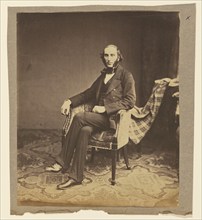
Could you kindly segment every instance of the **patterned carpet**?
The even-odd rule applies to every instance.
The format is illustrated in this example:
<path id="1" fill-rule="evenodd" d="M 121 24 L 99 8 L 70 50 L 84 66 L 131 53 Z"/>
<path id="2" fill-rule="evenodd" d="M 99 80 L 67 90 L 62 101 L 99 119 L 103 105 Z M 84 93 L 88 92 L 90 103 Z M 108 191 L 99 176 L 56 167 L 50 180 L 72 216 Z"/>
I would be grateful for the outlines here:
<path id="1" fill-rule="evenodd" d="M 85 178 L 82 184 L 65 190 L 57 190 L 55 186 L 68 178 L 67 174 L 46 172 L 45 167 L 53 163 L 56 155 L 60 152 L 61 146 L 61 131 L 57 130 L 18 130 L 18 205 L 47 205 L 70 206 L 117 206 L 160 207 L 176 207 L 178 204 L 179 185 L 177 171 L 174 159 L 175 157 L 175 151 L 162 151 L 150 150 L 150 152 L 143 152 L 141 156 L 137 153 L 137 148 L 134 146 L 129 146 L 129 160 L 132 170 L 127 170 L 121 155 L 117 164 L 117 172 L 116 179 L 117 183 L 114 187 L 110 184 L 111 172 L 111 162 L 109 152 L 105 151 L 96 151 L 94 162 L 89 162 L 90 150 L 87 156 L 85 172 Z"/>

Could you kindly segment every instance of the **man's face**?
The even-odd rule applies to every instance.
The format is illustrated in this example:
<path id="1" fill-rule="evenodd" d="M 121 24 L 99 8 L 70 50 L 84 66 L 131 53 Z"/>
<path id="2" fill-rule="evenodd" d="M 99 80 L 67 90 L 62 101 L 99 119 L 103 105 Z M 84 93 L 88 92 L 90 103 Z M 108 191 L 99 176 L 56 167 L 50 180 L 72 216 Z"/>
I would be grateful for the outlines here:
<path id="1" fill-rule="evenodd" d="M 117 49 L 115 47 L 111 46 L 110 46 L 104 49 L 104 57 L 105 63 L 107 67 L 113 67 L 115 62 L 119 59 L 118 58 Z"/>

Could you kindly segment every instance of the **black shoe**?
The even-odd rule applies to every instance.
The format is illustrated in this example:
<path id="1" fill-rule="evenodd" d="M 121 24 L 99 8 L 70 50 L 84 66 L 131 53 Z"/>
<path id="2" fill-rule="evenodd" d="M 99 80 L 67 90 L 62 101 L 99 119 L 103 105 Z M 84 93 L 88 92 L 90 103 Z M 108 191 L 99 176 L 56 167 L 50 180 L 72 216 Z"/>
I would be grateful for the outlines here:
<path id="1" fill-rule="evenodd" d="M 57 189 L 62 190 L 63 190 L 70 187 L 81 184 L 83 183 L 79 182 L 78 182 L 71 178 L 69 179 L 65 182 L 58 185 L 57 184 Z"/>

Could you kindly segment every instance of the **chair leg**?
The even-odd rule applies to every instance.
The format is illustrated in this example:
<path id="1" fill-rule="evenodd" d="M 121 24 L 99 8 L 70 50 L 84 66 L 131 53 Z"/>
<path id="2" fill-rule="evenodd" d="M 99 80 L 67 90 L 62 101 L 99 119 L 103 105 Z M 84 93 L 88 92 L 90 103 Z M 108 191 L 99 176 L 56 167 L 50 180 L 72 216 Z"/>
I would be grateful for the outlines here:
<path id="1" fill-rule="evenodd" d="M 112 175 L 111 184 L 114 185 L 115 185 L 116 181 L 115 183 L 116 168 L 117 153 L 117 150 L 113 149 L 115 150 L 112 150 Z"/>
<path id="2" fill-rule="evenodd" d="M 95 150 L 94 146 L 91 150 L 91 156 L 90 161 L 93 162 L 94 160 Z"/>
<path id="3" fill-rule="evenodd" d="M 117 162 L 121 161 L 120 160 L 120 153 L 121 152 L 117 151 Z"/>
<path id="4" fill-rule="evenodd" d="M 125 163 L 128 170 L 132 169 L 131 168 L 129 164 L 128 156 L 127 151 L 127 146 L 126 146 L 124 147 L 123 148 L 123 154 Z"/>

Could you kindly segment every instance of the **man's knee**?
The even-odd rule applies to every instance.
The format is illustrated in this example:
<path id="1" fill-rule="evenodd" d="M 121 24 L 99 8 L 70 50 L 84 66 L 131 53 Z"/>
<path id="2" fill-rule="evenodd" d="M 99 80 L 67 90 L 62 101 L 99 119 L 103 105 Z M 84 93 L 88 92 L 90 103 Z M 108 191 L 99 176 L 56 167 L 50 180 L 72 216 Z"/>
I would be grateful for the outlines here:
<path id="1" fill-rule="evenodd" d="M 91 134 L 93 130 L 93 128 L 89 126 L 85 126 L 81 128 L 81 132 L 87 134 Z"/>
<path id="2" fill-rule="evenodd" d="M 86 113 L 82 112 L 79 112 L 75 114 L 74 119 L 75 120 L 82 121 L 84 118 L 84 114 Z"/>

